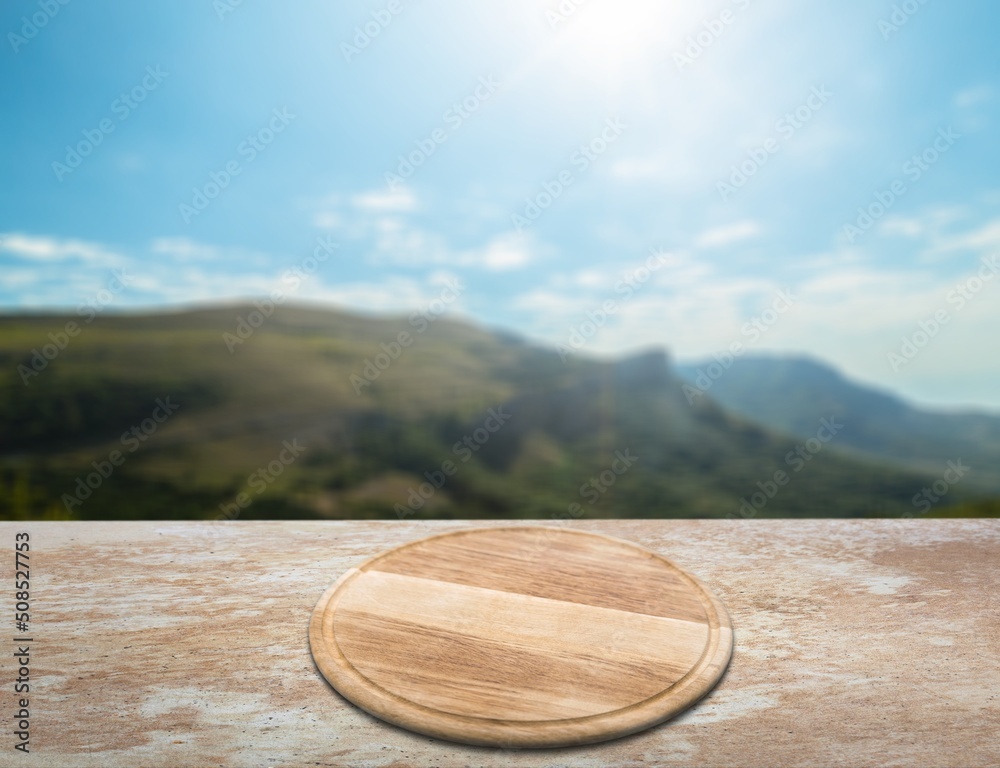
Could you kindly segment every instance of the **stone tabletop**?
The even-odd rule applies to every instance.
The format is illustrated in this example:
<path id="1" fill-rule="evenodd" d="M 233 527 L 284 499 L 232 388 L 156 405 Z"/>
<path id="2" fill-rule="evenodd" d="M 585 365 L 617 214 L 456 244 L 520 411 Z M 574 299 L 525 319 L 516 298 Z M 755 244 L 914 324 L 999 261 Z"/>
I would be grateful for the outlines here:
<path id="1" fill-rule="evenodd" d="M 709 697 L 678 718 L 633 736 L 584 748 L 518 751 L 469 747 L 430 739 L 384 723 L 348 704 L 325 682 L 312 663 L 307 640 L 308 617 L 321 594 L 342 572 L 387 548 L 435 533 L 510 522 L 269 522 L 1 523 L 0 544 L 10 552 L 0 573 L 1 595 L 10 611 L 0 675 L 3 734 L 0 766 L 647 766 L 658 765 L 975 766 L 1000 765 L 1000 520 L 716 521 L 603 520 L 564 523 L 574 528 L 625 538 L 660 552 L 700 578 L 728 606 L 735 630 L 735 649 L 729 670 Z M 30 535 L 30 643 L 15 642 L 14 537 L 22 531 Z M 29 755 L 15 750 L 19 697 L 28 696 Z M 14 693 L 22 659 L 14 656 L 29 644 L 29 693 Z"/>

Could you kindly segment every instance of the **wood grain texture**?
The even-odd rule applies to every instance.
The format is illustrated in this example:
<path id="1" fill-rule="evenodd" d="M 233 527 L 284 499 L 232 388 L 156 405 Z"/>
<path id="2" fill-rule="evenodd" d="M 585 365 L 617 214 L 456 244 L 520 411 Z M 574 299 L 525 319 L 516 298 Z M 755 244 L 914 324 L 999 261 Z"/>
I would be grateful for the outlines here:
<path id="1" fill-rule="evenodd" d="M 690 706 L 712 688 L 724 672 L 732 651 L 732 629 L 726 609 L 703 585 L 661 556 L 625 541 L 569 529 L 529 526 L 464 530 L 423 539 L 384 553 L 349 571 L 327 590 L 314 610 L 310 626 L 310 646 L 318 669 L 343 696 L 375 716 L 423 734 L 471 744 L 514 747 L 548 747 L 584 744 L 619 737 L 658 724 Z"/>
<path id="2" fill-rule="evenodd" d="M 570 520 L 560 526 L 632 540 L 690 569 L 724 600 L 738 634 L 731 662 L 722 681 L 701 702 L 665 724 L 621 739 L 560 750 L 513 750 L 457 744 L 388 725 L 335 693 L 315 668 L 305 630 L 319 597 L 338 576 L 388 550 L 435 533 L 511 525 L 510 521 L 197 521 L 0 523 L 0 541 L 13 542 L 16 531 L 31 531 L 32 627 L 31 753 L 0 761 L 24 768 L 175 768 L 179 766 L 375 768 L 495 768 L 744 766 L 982 768 L 1000 767 L 1000 634 L 996 631 L 1000 588 L 1000 520 L 918 519 L 905 520 Z M 14 557 L 0 560 L 0 582 L 15 579 Z M 19 674 L 12 654 L 1 665 L 8 686 Z"/>

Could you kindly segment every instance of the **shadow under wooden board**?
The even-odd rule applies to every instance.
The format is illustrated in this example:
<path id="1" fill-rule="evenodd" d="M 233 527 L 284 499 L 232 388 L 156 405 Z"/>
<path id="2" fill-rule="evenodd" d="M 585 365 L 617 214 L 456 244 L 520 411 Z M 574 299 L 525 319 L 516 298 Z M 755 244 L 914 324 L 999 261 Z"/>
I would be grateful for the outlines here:
<path id="1" fill-rule="evenodd" d="M 388 551 L 343 574 L 323 595 L 312 614 L 309 633 L 312 655 L 320 672 L 340 694 L 366 711 L 389 722 L 426 735 L 469 744 L 504 747 L 556 747 L 591 743 L 627 735 L 662 722 L 686 709 L 708 693 L 723 674 L 732 652 L 732 628 L 726 608 L 703 584 L 662 556 L 627 541 L 592 533 L 552 527 L 522 526 L 466 530 L 424 538 Z"/>

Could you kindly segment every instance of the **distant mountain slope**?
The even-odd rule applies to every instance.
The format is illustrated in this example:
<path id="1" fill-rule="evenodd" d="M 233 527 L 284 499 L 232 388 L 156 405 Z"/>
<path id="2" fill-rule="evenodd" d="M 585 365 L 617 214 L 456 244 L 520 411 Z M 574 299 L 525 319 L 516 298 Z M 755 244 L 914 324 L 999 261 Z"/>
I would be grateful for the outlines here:
<path id="1" fill-rule="evenodd" d="M 961 459 L 972 468 L 962 482 L 966 488 L 1000 493 L 1000 417 L 982 413 L 945 413 L 920 410 L 893 396 L 849 381 L 833 368 L 811 359 L 761 356 L 737 358 L 728 370 L 711 382 L 706 393 L 725 407 L 770 428 L 801 437 L 811 435 L 820 416 L 834 414 L 847 424 L 838 444 L 901 467 L 940 474 L 948 462 Z M 677 373 L 692 384 L 711 362 L 680 366 Z"/>
<path id="2" fill-rule="evenodd" d="M 847 516 L 898 515 L 915 511 L 911 499 L 934 476 L 882 467 L 826 449 L 804 455 L 802 442 L 727 413 L 708 397 L 690 406 L 664 352 L 657 350 L 610 363 L 576 355 L 563 362 L 555 351 L 467 324 L 427 316 L 367 317 L 304 306 L 280 306 L 267 318 L 250 304 L 146 315 L 102 315 L 67 340 L 60 336 L 73 316 L 0 316 L 0 516 L 93 518 L 338 517 L 404 519 L 414 517 L 723 517 L 740 514 L 768 516 Z"/>

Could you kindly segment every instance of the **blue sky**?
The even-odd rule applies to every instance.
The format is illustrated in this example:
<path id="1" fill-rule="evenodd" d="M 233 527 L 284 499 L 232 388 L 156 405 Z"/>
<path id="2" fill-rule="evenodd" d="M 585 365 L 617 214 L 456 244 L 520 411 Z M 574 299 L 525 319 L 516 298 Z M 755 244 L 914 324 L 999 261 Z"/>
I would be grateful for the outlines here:
<path id="1" fill-rule="evenodd" d="M 686 362 L 729 350 L 810 354 L 859 379 L 925 404 L 1000 408 L 1000 273 L 1000 164 L 1000 49 L 995 42 L 1000 6 L 987 0 L 859 0 L 807 4 L 784 0 L 724 0 L 686 3 L 645 0 L 404 0 L 341 3 L 184 0 L 160 4 L 73 0 L 9 1 L 0 8 L 0 97 L 6 106 L 0 145 L 0 309 L 77 308 L 90 301 L 106 312 L 263 296 L 282 288 L 286 296 L 367 311 L 400 312 L 429 306 L 450 284 L 462 287 L 449 312 L 583 354 L 619 354 L 658 343 Z M 309 260 L 323 242 L 337 246 L 330 258 Z M 293 288 L 284 277 L 297 268 L 303 279 Z"/>

